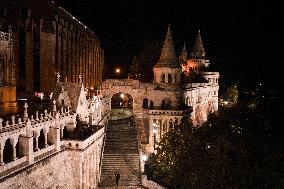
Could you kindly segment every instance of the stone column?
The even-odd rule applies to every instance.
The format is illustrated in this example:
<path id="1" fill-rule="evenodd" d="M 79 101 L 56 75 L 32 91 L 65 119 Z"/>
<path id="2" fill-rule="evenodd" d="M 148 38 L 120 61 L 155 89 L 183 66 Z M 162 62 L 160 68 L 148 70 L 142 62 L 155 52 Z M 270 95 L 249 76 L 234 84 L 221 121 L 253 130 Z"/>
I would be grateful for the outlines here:
<path id="1" fill-rule="evenodd" d="M 73 26 L 70 24 L 67 31 L 67 81 L 72 82 L 72 72 L 71 74 L 72 66 L 72 34 Z"/>
<path id="2" fill-rule="evenodd" d="M 24 156 L 27 156 L 27 159 L 30 165 L 31 164 L 34 162 L 33 143 L 33 136 L 29 135 L 27 136 L 19 136 L 19 141 L 20 149 Z"/>
<path id="3" fill-rule="evenodd" d="M 56 151 L 59 151 L 60 149 L 61 144 L 60 139 L 60 128 L 52 128 L 52 126 L 49 130 L 49 133 L 51 133 L 47 136 L 51 142 L 52 143 L 56 146 L 55 147 Z"/>
<path id="4" fill-rule="evenodd" d="M 58 26 L 57 24 L 57 63 L 56 67 L 57 71 L 58 72 L 62 75 L 63 74 L 62 69 L 62 32 L 63 34 L 62 29 L 62 22 L 60 18 L 59 18 L 57 22 Z M 61 81 L 63 80 L 61 76 Z"/>
<path id="5" fill-rule="evenodd" d="M 37 133 L 36 136 L 34 136 L 36 140 L 35 145 L 35 151 L 38 151 L 39 150 L 38 145 L 38 141 L 39 135 Z"/>
<path id="6" fill-rule="evenodd" d="M 0 147 L 0 166 L 4 165 L 5 164 L 3 160 L 3 154 L 4 146 L 1 142 Z"/>
<path id="7" fill-rule="evenodd" d="M 63 31 L 63 40 L 62 38 L 63 42 L 63 48 L 62 46 L 63 50 L 62 53 L 63 59 L 62 57 L 63 63 L 62 61 L 63 69 L 62 74 L 63 80 L 61 81 L 66 82 L 67 77 L 68 73 L 67 56 L 67 44 L 68 40 L 67 42 L 68 36 L 66 35 L 68 35 L 67 31 L 68 23 L 66 22 L 64 22 Z"/>
<path id="8" fill-rule="evenodd" d="M 26 39 L 25 48 L 26 48 L 25 53 L 25 77 L 20 79 L 23 79 L 25 83 L 25 85 L 23 83 L 20 84 L 25 86 L 22 87 L 25 87 L 26 91 L 31 92 L 29 91 L 33 91 L 33 87 L 34 83 L 33 78 L 33 69 L 34 71 L 33 64 L 33 49 L 34 45 L 32 30 L 31 28 L 27 26 L 26 37 L 25 35 Z M 32 23 L 33 25 L 33 22 Z"/>
<path id="9" fill-rule="evenodd" d="M 46 142 L 48 141 L 47 138 L 48 140 L 47 135 L 47 131 L 45 130 L 43 130 L 44 135 L 45 139 L 44 144 L 45 147 L 48 147 L 48 143 Z"/>
<path id="10" fill-rule="evenodd" d="M 74 58 L 75 56 L 75 68 L 74 68 L 75 70 L 74 71 L 75 83 L 78 83 L 79 68 L 80 56 L 80 50 L 79 41 L 80 43 L 79 37 L 80 33 L 77 29 L 76 27 L 75 40 L 75 53 Z"/>
<path id="11" fill-rule="evenodd" d="M 16 139 L 12 140 L 12 147 L 13 145 L 12 151 L 13 155 L 12 153 L 13 159 L 13 161 L 17 160 L 16 147 L 18 140 L 19 139 L 14 140 Z"/>
<path id="12" fill-rule="evenodd" d="M 75 41 L 76 43 L 75 39 L 76 41 L 75 27 L 73 27 L 72 38 L 72 45 L 71 43 L 72 47 L 72 68 L 71 72 L 72 76 L 72 82 L 74 83 L 78 82 L 76 80 L 76 56 L 77 55 L 76 52 L 76 48 L 75 44 L 76 46 Z"/>
<path id="13" fill-rule="evenodd" d="M 1 130 L 3 126 L 2 125 L 3 120 L 4 119 L 0 118 L 0 130 Z"/>
<path id="14" fill-rule="evenodd" d="M 159 128 L 160 132 L 160 138 L 162 138 L 163 134 L 163 130 L 162 119 L 159 119 L 159 126 L 160 130 Z"/>

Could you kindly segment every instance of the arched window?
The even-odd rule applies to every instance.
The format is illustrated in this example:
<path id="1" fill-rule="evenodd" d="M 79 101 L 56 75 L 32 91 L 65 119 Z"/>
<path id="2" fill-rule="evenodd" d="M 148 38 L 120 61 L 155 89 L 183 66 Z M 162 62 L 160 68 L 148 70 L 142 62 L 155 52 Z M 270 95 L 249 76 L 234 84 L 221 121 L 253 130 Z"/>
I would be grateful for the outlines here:
<path id="1" fill-rule="evenodd" d="M 3 150 L 3 159 L 4 163 L 8 163 L 12 161 L 13 161 L 13 148 L 11 140 L 8 138 L 5 143 L 5 146 Z"/>
<path id="2" fill-rule="evenodd" d="M 165 83 L 165 74 L 162 74 L 161 77 L 161 83 Z"/>
<path id="3" fill-rule="evenodd" d="M 172 78 L 171 74 L 168 74 L 168 83 L 172 83 Z"/>

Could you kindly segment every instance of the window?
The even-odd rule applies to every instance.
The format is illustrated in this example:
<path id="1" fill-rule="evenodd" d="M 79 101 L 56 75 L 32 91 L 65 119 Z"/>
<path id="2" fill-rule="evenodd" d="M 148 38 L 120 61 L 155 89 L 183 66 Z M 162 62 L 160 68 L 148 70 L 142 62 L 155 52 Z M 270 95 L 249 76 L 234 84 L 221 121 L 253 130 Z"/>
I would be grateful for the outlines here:
<path id="1" fill-rule="evenodd" d="M 165 83 L 165 74 L 162 74 L 161 79 L 161 83 Z"/>
<path id="2" fill-rule="evenodd" d="M 168 83 L 172 83 L 172 78 L 171 74 L 168 74 Z"/>

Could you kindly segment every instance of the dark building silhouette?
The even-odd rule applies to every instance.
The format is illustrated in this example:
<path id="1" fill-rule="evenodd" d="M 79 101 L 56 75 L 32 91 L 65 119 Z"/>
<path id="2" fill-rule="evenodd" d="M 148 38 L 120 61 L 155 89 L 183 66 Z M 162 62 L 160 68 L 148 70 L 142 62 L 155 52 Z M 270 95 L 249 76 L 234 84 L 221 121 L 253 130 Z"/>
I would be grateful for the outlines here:
<path id="1" fill-rule="evenodd" d="M 79 82 L 79 75 L 81 72 L 84 85 L 88 88 L 92 88 L 100 85 L 102 78 L 102 74 L 104 59 L 104 53 L 99 40 L 95 33 L 64 9 L 56 5 L 53 1 L 41 0 L 7 0 L 0 4 L 0 28 L 5 31 L 10 24 L 12 26 L 14 47 L 14 54 L 16 78 L 16 85 L 18 90 L 30 92 L 35 91 L 47 92 L 52 91 L 55 85 L 57 71 L 60 75 L 60 81 Z"/>

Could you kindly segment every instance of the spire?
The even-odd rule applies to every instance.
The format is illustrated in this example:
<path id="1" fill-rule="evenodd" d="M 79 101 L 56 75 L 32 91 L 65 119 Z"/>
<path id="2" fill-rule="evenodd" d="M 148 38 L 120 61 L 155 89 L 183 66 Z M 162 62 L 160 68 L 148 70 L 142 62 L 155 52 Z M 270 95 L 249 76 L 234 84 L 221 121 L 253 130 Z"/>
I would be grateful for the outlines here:
<path id="1" fill-rule="evenodd" d="M 186 44 L 185 41 L 181 52 L 179 56 L 179 60 L 180 64 L 182 64 L 186 63 L 186 62 L 188 58 L 186 47 Z"/>
<path id="2" fill-rule="evenodd" d="M 173 41 L 171 33 L 170 24 L 169 24 L 166 36 L 162 49 L 159 61 L 158 62 L 156 65 L 156 67 L 179 67 L 179 63 L 178 65 L 177 60 L 175 53 Z"/>
<path id="3" fill-rule="evenodd" d="M 200 29 L 196 38 L 195 43 L 190 53 L 190 57 L 193 58 L 205 58 L 206 55 L 205 52 L 203 45 L 203 43 L 201 38 Z"/>
<path id="4" fill-rule="evenodd" d="M 130 70 L 128 76 L 129 79 L 138 79 L 139 81 L 140 77 L 140 73 L 141 71 L 139 61 L 137 59 L 136 54 L 133 58 L 132 65 L 131 63 Z"/>

